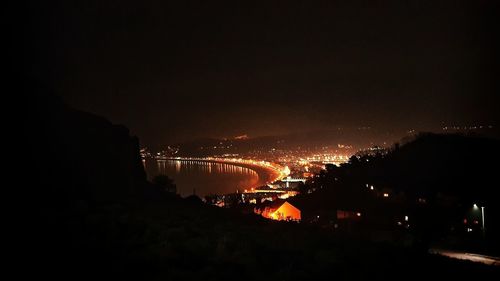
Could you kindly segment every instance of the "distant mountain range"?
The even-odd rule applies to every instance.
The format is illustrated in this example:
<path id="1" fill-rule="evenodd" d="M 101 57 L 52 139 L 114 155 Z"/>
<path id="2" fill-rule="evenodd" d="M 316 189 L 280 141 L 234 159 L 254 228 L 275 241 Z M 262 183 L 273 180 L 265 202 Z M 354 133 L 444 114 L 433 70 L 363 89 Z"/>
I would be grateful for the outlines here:
<path id="1" fill-rule="evenodd" d="M 185 156 L 201 156 L 219 154 L 241 154 L 259 151 L 263 152 L 273 150 L 316 150 L 324 148 L 335 149 L 339 149 L 353 154 L 357 151 L 375 146 L 386 147 L 391 147 L 394 143 L 411 139 L 420 132 L 412 130 L 395 130 L 393 131 L 381 130 L 369 127 L 360 127 L 358 128 L 340 128 L 333 130 L 320 130 L 282 135 L 270 136 L 249 137 L 245 135 L 232 138 L 200 138 L 195 140 L 178 143 L 169 146 L 176 148 L 178 155 Z M 479 129 L 466 129 L 446 130 L 436 131 L 439 133 L 459 133 L 486 136 L 495 138 L 499 135 L 496 129 L 487 127 Z M 161 146 L 156 150 L 165 150 L 165 146 Z"/>

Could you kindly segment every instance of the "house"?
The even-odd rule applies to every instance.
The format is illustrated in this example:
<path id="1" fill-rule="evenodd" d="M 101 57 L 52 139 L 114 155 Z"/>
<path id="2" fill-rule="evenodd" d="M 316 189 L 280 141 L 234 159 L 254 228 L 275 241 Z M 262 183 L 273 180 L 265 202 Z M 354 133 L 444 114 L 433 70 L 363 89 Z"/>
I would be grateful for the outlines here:
<path id="1" fill-rule="evenodd" d="M 277 220 L 296 221 L 301 221 L 301 211 L 297 208 L 288 202 L 286 201 L 277 207 L 265 207 L 263 210 L 255 208 L 254 212 L 261 215 L 266 218 Z"/>

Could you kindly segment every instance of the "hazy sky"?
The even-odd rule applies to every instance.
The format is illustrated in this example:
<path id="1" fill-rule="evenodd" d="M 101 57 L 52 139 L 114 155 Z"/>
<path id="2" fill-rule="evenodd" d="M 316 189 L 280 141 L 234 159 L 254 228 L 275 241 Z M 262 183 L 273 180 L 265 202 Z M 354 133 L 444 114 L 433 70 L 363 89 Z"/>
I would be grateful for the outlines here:
<path id="1" fill-rule="evenodd" d="M 218 5 L 210 1 L 121 1 L 90 0 L 86 1 L 41 1 L 26 8 L 24 72 L 45 83 L 56 91 L 72 106 L 102 115 L 114 122 L 125 124 L 146 143 L 163 143 L 203 136 L 266 135 L 340 126 L 367 126 L 387 128 L 429 128 L 452 123 L 470 124 L 498 122 L 498 90 L 495 72 L 497 7 L 494 1 L 360 1 L 357 6 L 350 1 L 325 1 L 324 5 L 314 1 L 263 1 L 261 5 L 253 1 L 231 1 Z"/>

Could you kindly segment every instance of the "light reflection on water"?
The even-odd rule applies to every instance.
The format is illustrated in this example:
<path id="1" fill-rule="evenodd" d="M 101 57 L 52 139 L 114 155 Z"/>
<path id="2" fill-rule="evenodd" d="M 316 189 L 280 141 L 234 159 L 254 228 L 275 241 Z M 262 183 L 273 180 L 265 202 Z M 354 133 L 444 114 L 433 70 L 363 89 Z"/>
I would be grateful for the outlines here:
<path id="1" fill-rule="evenodd" d="M 199 161 L 167 160 L 155 160 L 149 159 L 143 162 L 149 179 L 159 174 L 164 174 L 174 179 L 177 186 L 177 191 L 184 197 L 195 193 L 201 197 L 208 194 L 222 194 L 235 192 L 238 188 L 241 191 L 258 186 L 260 183 L 259 175 L 253 170 L 248 168 L 222 163 L 215 163 Z"/>

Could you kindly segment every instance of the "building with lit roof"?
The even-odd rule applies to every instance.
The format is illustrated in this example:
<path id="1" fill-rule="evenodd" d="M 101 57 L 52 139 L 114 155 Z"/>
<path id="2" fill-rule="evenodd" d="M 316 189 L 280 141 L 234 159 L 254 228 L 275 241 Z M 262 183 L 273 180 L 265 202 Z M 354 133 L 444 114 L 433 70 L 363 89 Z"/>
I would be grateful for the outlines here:
<path id="1" fill-rule="evenodd" d="M 266 218 L 277 220 L 294 221 L 301 221 L 301 211 L 297 208 L 288 202 L 286 201 L 281 204 L 274 207 L 270 206 L 267 206 L 263 209 L 255 207 L 254 212 L 261 215 Z"/>

